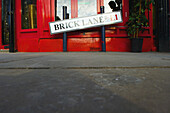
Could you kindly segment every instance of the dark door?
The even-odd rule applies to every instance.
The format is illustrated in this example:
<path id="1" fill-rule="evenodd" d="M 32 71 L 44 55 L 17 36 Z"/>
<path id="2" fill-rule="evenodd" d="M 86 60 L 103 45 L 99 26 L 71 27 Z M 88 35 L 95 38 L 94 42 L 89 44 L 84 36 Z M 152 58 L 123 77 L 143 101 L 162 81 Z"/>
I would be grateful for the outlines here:
<path id="1" fill-rule="evenodd" d="M 8 45 L 9 43 L 9 27 L 8 16 L 10 15 L 7 14 L 8 10 L 9 2 L 8 0 L 2 0 L 2 44 L 4 45 Z"/>
<path id="2" fill-rule="evenodd" d="M 169 52 L 170 50 L 170 0 L 169 1 L 168 5 L 169 9 L 168 13 L 169 25 Z"/>
<path id="3" fill-rule="evenodd" d="M 6 49 L 9 48 L 9 51 L 12 52 L 14 51 L 14 0 L 2 0 L 2 45 L 6 45 L 5 47 Z"/>
<path id="4" fill-rule="evenodd" d="M 157 25 L 158 32 L 157 30 L 158 34 L 159 45 L 158 47 L 160 52 L 168 52 L 170 50 L 169 45 L 169 23 L 168 19 L 169 21 L 168 13 L 169 7 L 168 9 L 169 0 L 157 0 L 159 1 L 155 1 L 157 2 L 158 14 L 158 27 Z"/>

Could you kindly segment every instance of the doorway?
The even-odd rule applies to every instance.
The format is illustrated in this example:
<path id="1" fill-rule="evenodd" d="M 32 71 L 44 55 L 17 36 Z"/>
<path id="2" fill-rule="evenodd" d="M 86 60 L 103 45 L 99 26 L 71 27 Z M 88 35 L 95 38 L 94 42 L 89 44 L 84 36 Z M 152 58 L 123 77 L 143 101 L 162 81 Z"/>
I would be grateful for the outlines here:
<path id="1" fill-rule="evenodd" d="M 9 9 L 9 0 L 2 0 L 2 16 L 1 14 L 2 18 L 2 45 L 8 45 L 9 43 L 9 33 L 10 35 L 9 31 L 10 33 L 9 28 L 9 24 L 10 24 L 8 19 L 9 17 L 8 13 L 7 13 Z"/>
<path id="2" fill-rule="evenodd" d="M 14 0 L 3 0 L 1 1 L 2 5 L 2 12 L 1 17 L 2 21 L 1 19 L 2 27 L 2 35 L 1 33 L 2 38 L 1 43 L 4 47 L 4 49 L 9 49 L 10 52 L 14 52 Z"/>

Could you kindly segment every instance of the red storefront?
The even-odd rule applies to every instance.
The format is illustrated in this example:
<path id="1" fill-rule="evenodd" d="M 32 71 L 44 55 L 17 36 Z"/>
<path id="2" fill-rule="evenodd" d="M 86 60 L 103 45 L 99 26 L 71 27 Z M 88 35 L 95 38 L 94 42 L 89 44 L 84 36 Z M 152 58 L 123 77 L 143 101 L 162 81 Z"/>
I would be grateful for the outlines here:
<path id="1" fill-rule="evenodd" d="M 69 19 L 74 18 L 99 14 L 100 12 L 100 6 L 105 6 L 105 13 L 112 11 L 109 9 L 108 2 L 112 0 L 15 0 L 15 9 L 14 13 L 15 19 L 15 49 L 19 52 L 63 52 L 63 34 L 50 35 L 50 29 L 48 23 L 56 20 L 56 17 L 62 19 L 62 6 L 67 6 L 69 15 Z M 110 51 L 129 52 L 130 50 L 130 41 L 127 34 L 126 30 L 127 28 L 125 24 L 127 22 L 129 14 L 129 0 L 122 0 L 121 6 L 123 21 L 123 23 L 113 25 L 105 26 L 106 30 L 106 51 Z M 102 51 L 101 30 L 100 26 L 95 28 L 93 28 L 75 31 L 67 32 L 67 51 Z M 154 38 L 153 33 L 152 14 L 152 10 L 145 13 L 149 20 L 149 27 L 147 27 L 145 32 L 140 34 L 144 37 L 143 49 L 141 50 L 144 52 L 151 51 L 155 50 L 153 39 Z M 8 48 L 8 39 L 6 39 L 8 30 L 5 30 L 3 26 L 6 17 L 2 14 L 5 9 L 5 5 L 3 6 L 5 0 L 0 0 L 0 49 Z"/>

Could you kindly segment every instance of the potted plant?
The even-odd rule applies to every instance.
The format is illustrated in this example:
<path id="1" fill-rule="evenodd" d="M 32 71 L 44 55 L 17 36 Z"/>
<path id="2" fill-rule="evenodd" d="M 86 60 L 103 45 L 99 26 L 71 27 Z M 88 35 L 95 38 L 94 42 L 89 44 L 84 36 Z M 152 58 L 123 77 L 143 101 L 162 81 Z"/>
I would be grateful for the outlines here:
<path id="1" fill-rule="evenodd" d="M 131 51 L 134 52 L 141 52 L 142 50 L 143 38 L 141 37 L 139 37 L 139 33 L 142 32 L 144 32 L 146 26 L 148 26 L 148 20 L 145 14 L 146 9 L 147 10 L 149 11 L 150 9 L 150 4 L 153 3 L 153 0 L 130 0 L 130 5 L 131 3 L 130 9 L 130 13 L 128 22 L 126 23 L 128 27 L 127 30 L 129 38 L 130 36 L 131 42 Z"/>

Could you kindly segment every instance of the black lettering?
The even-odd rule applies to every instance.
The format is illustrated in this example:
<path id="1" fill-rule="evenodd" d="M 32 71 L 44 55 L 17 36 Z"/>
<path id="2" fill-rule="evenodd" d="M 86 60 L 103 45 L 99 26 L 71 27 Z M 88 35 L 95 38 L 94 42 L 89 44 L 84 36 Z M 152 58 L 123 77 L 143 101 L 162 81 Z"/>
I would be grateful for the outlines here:
<path id="1" fill-rule="evenodd" d="M 59 25 L 57 24 L 58 25 L 54 25 L 55 29 L 55 30 L 59 30 Z"/>
<path id="2" fill-rule="evenodd" d="M 99 17 L 100 23 L 101 23 L 105 22 L 103 21 L 103 17 L 101 17 L 103 16 Z"/>
<path id="3" fill-rule="evenodd" d="M 78 23 L 79 22 L 74 21 L 75 27 L 80 26 Z"/>
<path id="4" fill-rule="evenodd" d="M 71 29 L 72 27 L 70 24 L 73 22 L 69 22 L 68 25 Z"/>
<path id="5" fill-rule="evenodd" d="M 82 19 L 83 27 L 85 24 L 84 19 L 83 21 Z"/>
<path id="6" fill-rule="evenodd" d="M 98 23 L 99 23 L 98 18 L 93 18 L 94 22 L 95 24 L 95 22 Z"/>
<path id="7" fill-rule="evenodd" d="M 88 24 L 88 25 L 93 24 L 90 18 Z"/>
<path id="8" fill-rule="evenodd" d="M 64 24 L 62 22 L 60 25 L 60 29 L 65 29 Z"/>
<path id="9" fill-rule="evenodd" d="M 68 23 L 64 23 L 66 24 L 66 28 L 69 28 Z"/>

